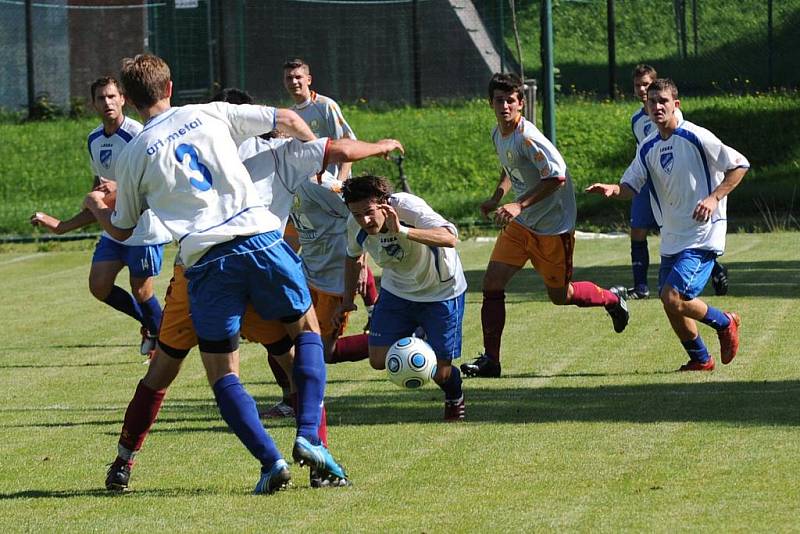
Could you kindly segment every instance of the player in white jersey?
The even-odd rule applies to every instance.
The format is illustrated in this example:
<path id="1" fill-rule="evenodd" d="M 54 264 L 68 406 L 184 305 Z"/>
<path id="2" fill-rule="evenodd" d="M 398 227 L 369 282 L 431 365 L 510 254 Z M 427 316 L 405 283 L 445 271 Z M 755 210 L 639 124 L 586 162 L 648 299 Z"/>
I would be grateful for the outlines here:
<path id="1" fill-rule="evenodd" d="M 676 111 L 680 106 L 677 87 L 671 79 L 657 79 L 650 84 L 647 91 L 647 111 L 657 129 L 640 143 L 636 156 L 618 184 L 592 184 L 585 191 L 609 197 L 631 198 L 648 184 L 652 209 L 661 223 L 661 265 L 659 273 L 659 295 L 672 327 L 689 356 L 689 361 L 679 371 L 711 371 L 716 364 L 699 334 L 696 321 L 700 321 L 716 329 L 719 339 L 722 364 L 730 363 L 738 351 L 740 318 L 736 312 L 724 312 L 707 304 L 698 298 L 711 274 L 715 258 L 724 252 L 727 223 L 727 195 L 739 184 L 749 168 L 748 160 L 737 151 L 725 145 L 709 131 L 687 121 L 679 121 Z"/>
<path id="2" fill-rule="evenodd" d="M 153 289 L 153 278 L 160 273 L 164 246 L 171 241 L 171 235 L 150 210 L 145 210 L 141 215 L 132 236 L 123 242 L 114 239 L 104 232 L 97 244 L 93 257 L 89 278 L 89 288 L 93 296 L 99 300 L 137 320 L 141 326 L 142 343 L 140 349 L 142 355 L 152 354 L 161 319 L 161 307 Z M 124 115 L 125 98 L 116 79 L 104 77 L 94 81 L 90 89 L 93 106 L 102 120 L 101 124 L 90 133 L 87 142 L 91 167 L 94 174 L 94 189 L 114 195 L 117 164 L 118 158 L 123 149 L 142 129 L 142 124 Z M 80 213 L 67 220 L 62 221 L 43 212 L 36 212 L 31 218 L 31 223 L 57 234 L 63 234 L 95 222 L 94 216 L 84 208 Z M 119 273 L 127 265 L 130 275 L 131 294 L 114 284 Z"/>
<path id="3" fill-rule="evenodd" d="M 554 145 L 531 123 L 522 116 L 524 98 L 521 79 L 513 74 L 494 74 L 488 86 L 489 105 L 494 109 L 497 126 L 491 135 L 502 167 L 499 182 L 492 197 L 480 206 L 483 217 L 493 215 L 495 222 L 503 227 L 492 252 L 483 281 L 483 301 L 481 311 L 484 351 L 473 363 L 462 364 L 461 369 L 467 376 L 499 377 L 501 373 L 500 354 L 501 339 L 505 321 L 505 288 L 515 274 L 530 261 L 545 283 L 550 301 L 557 305 L 574 305 L 580 307 L 604 307 L 611 317 L 615 332 L 622 332 L 629 320 L 624 288 L 616 287 L 607 290 L 587 281 L 572 281 L 572 261 L 575 238 L 576 204 L 572 181 L 563 158 Z M 516 197 L 515 201 L 500 205 L 501 200 L 512 187 Z"/>
<path id="4" fill-rule="evenodd" d="M 437 369 L 433 379 L 445 393 L 445 421 L 462 421 L 465 416 L 465 405 L 459 368 L 452 366 L 452 360 L 460 357 L 466 283 L 459 256 L 455 249 L 458 238 L 457 228 L 433 210 L 423 199 L 407 193 L 393 193 L 386 178 L 366 175 L 352 178 L 343 183 L 343 198 L 351 214 L 347 224 L 347 257 L 345 261 L 344 299 L 339 310 L 343 313 L 355 309 L 354 300 L 359 273 L 367 252 L 383 270 L 380 295 L 375 307 L 369 338 L 369 360 L 373 369 L 385 369 L 386 352 L 395 341 L 413 334 L 421 326 L 437 356 Z"/>
<path id="5" fill-rule="evenodd" d="M 295 112 L 259 106 L 218 103 L 171 107 L 172 83 L 168 65 L 160 58 L 145 53 L 123 61 L 121 80 L 126 93 L 146 122 L 142 133 L 131 141 L 121 156 L 116 205 L 113 214 L 99 193 L 90 193 L 84 202 L 101 224 L 116 239 L 128 238 L 145 202 L 179 241 L 181 262 L 186 266 L 192 319 L 206 372 L 222 417 L 261 465 L 261 475 L 254 493 L 271 493 L 286 487 L 291 477 L 287 464 L 260 422 L 256 405 L 239 380 L 239 333 L 241 318 L 249 301 L 263 319 L 282 319 L 295 344 L 294 377 L 298 388 L 297 433 L 292 454 L 297 462 L 314 466 L 323 474 L 347 479 L 346 474 L 319 439 L 318 430 L 326 380 L 322 341 L 311 301 L 297 258 L 279 234 L 280 220 L 266 208 L 239 157 L 235 139 L 258 135 L 279 126 L 302 139 L 312 140 L 313 134 Z"/>

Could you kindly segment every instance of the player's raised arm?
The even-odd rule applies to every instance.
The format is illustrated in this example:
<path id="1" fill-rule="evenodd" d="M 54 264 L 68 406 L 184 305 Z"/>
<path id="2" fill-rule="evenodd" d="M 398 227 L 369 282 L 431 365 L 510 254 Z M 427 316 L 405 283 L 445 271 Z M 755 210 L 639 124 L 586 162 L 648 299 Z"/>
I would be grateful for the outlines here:
<path id="1" fill-rule="evenodd" d="M 624 200 L 633 198 L 636 193 L 635 191 L 625 184 L 616 184 L 594 183 L 587 187 L 584 191 L 588 193 L 601 195 L 607 198 L 618 198 Z"/>
<path id="2" fill-rule="evenodd" d="M 276 109 L 276 128 L 291 136 L 303 141 L 308 141 L 316 139 L 315 135 L 303 119 L 295 112 L 289 109 L 281 108 Z"/>
<path id="3" fill-rule="evenodd" d="M 338 163 L 358 161 L 369 157 L 378 156 L 386 158 L 395 150 L 404 153 L 404 149 L 402 145 L 399 141 L 392 139 L 385 139 L 372 143 L 345 138 L 340 139 L 331 139 L 327 149 L 327 161 L 334 164 Z"/>

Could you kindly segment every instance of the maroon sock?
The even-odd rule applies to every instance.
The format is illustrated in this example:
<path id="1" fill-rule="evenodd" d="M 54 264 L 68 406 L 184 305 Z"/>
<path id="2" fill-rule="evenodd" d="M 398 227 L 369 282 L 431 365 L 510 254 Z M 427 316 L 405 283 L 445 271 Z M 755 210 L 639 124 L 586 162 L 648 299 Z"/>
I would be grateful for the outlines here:
<path id="1" fill-rule="evenodd" d="M 572 282 L 573 292 L 570 303 L 579 307 L 595 307 L 600 306 L 609 307 L 619 303 L 619 298 L 610 291 L 602 288 L 591 282 Z"/>
<path id="2" fill-rule="evenodd" d="M 134 395 L 129 404 L 125 414 L 121 435 L 118 443 L 130 451 L 139 451 L 159 412 L 167 389 L 153 390 L 146 386 L 140 381 Z"/>
<path id="3" fill-rule="evenodd" d="M 320 421 L 318 431 L 318 435 L 321 443 L 326 447 L 328 447 L 327 419 L 326 408 L 323 402 L 321 413 Z"/>
<path id="4" fill-rule="evenodd" d="M 501 339 L 505 321 L 505 307 L 504 303 L 505 295 L 504 291 L 483 291 L 483 301 L 481 311 L 481 321 L 483 334 L 484 350 L 486 355 L 494 361 L 499 363 L 500 359 L 500 351 Z"/>
<path id="5" fill-rule="evenodd" d="M 268 362 L 271 370 L 275 378 L 278 385 L 286 392 L 290 389 L 290 384 L 288 376 L 284 370 L 272 354 L 268 354 Z"/>
<path id="6" fill-rule="evenodd" d="M 367 333 L 360 334 L 338 338 L 331 354 L 330 355 L 327 363 L 353 362 L 363 360 L 369 358 L 368 337 Z"/>
<path id="7" fill-rule="evenodd" d="M 367 268 L 366 293 L 363 297 L 363 301 L 366 306 L 374 305 L 377 301 L 378 297 L 378 292 L 375 279 L 371 269 Z"/>

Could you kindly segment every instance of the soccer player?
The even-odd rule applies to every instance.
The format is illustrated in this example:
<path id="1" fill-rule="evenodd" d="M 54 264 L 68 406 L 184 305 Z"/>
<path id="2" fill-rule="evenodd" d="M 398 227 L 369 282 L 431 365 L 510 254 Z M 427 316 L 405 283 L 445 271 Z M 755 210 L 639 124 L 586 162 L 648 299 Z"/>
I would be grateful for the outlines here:
<path id="1" fill-rule="evenodd" d="M 248 301 L 263 319 L 281 319 L 294 342 L 295 356 L 293 371 L 298 390 L 297 433 L 292 453 L 295 461 L 315 467 L 324 474 L 346 479 L 346 474 L 319 439 L 319 424 L 326 380 L 322 345 L 317 321 L 298 260 L 279 234 L 280 220 L 268 210 L 239 158 L 235 138 L 244 139 L 279 127 L 306 140 L 314 137 L 295 112 L 260 106 L 217 103 L 171 107 L 172 83 L 168 65 L 158 56 L 143 54 L 123 60 L 121 80 L 126 93 L 147 123 L 141 133 L 130 142 L 118 161 L 119 168 L 116 204 L 113 211 L 104 203 L 102 195 L 93 191 L 84 201 L 106 231 L 119 240 L 129 237 L 145 201 L 180 243 L 179 258 L 186 268 L 191 314 L 207 376 L 223 419 L 261 465 L 261 474 L 254 493 L 272 493 L 286 487 L 291 479 L 287 463 L 260 422 L 255 402 L 239 381 L 239 329 Z"/>
<path id="2" fill-rule="evenodd" d="M 93 255 L 89 279 L 89 288 L 93 297 L 139 321 L 142 338 L 140 349 L 141 355 L 151 355 L 154 348 L 162 313 L 161 307 L 153 289 L 153 279 L 160 273 L 164 247 L 173 237 L 150 210 L 143 210 L 132 236 L 123 242 L 113 238 L 107 233 L 103 233 Z M 94 190 L 112 195 L 116 188 L 117 162 L 120 154 L 130 140 L 141 131 L 143 125 L 124 115 L 125 96 L 115 78 L 103 77 L 94 81 L 90 88 L 92 104 L 103 122 L 88 135 L 88 148 L 91 168 L 94 174 Z M 44 212 L 36 212 L 30 219 L 31 224 L 44 228 L 56 234 L 62 234 L 96 222 L 89 210 L 84 209 L 70 219 L 62 221 Z M 129 269 L 131 294 L 115 284 L 117 276 L 126 265 Z"/>
<path id="3" fill-rule="evenodd" d="M 374 370 L 384 369 L 387 350 L 398 339 L 412 335 L 418 327 L 422 327 L 437 358 L 437 369 L 433 379 L 445 393 L 444 419 L 449 422 L 465 420 L 465 403 L 459 368 L 452 366 L 452 360 L 460 357 L 466 283 L 459 256 L 454 248 L 459 238 L 456 227 L 433 210 L 423 199 L 407 193 L 393 193 L 389 181 L 382 177 L 365 175 L 348 179 L 343 186 L 343 199 L 352 216 L 348 219 L 347 256 L 345 263 L 345 290 L 336 325 L 342 324 L 344 313 L 355 309 L 354 300 L 358 276 L 367 252 L 383 270 L 380 294 L 374 310 L 369 337 L 369 361 Z"/>
<path id="4" fill-rule="evenodd" d="M 111 490 L 123 490 L 127 488 L 135 456 L 141 448 L 158 414 L 167 389 L 175 379 L 186 356 L 198 341 L 190 316 L 188 289 L 183 265 L 176 264 L 165 302 L 164 315 L 156 356 L 147 373 L 139 385 L 127 409 L 118 445 L 118 454 L 107 474 L 106 487 Z M 266 140 L 255 137 L 256 142 L 240 145 L 240 152 L 252 155 L 244 162 L 261 197 L 273 213 L 285 224 L 291 205 L 294 190 L 321 172 L 326 161 L 339 161 L 389 153 L 394 148 L 402 148 L 395 140 L 384 140 L 374 144 L 355 141 L 332 141 L 320 139 L 305 143 L 288 138 Z M 270 353 L 277 354 L 291 375 L 292 360 L 281 356 L 289 353 L 292 343 L 283 324 L 277 321 L 266 321 L 257 314 L 252 304 L 248 304 L 242 323 L 242 335 L 250 340 L 263 344 Z M 325 478 L 312 468 L 311 487 L 347 485 L 347 479 L 329 475 Z M 253 101 L 245 92 L 227 89 L 214 99 L 245 103 Z M 323 404 L 319 432 L 320 441 L 327 447 L 327 428 Z"/>
<path id="5" fill-rule="evenodd" d="M 645 185 L 639 193 L 634 196 L 631 206 L 630 230 L 631 246 L 631 257 L 634 285 L 628 291 L 628 297 L 634 299 L 649 298 L 648 274 L 649 266 L 649 251 L 647 243 L 648 230 L 659 228 L 650 205 L 649 185 Z M 647 97 L 647 87 L 658 77 L 655 68 L 646 64 L 639 64 L 633 70 L 633 92 L 641 102 L 643 106 L 631 116 L 631 127 L 637 146 L 653 131 L 654 126 L 645 108 Z M 716 295 L 725 295 L 728 290 L 727 268 L 715 260 L 711 278 Z M 678 125 L 684 120 L 680 109 L 675 109 Z"/>
<path id="6" fill-rule="evenodd" d="M 576 204 L 572 181 L 563 158 L 554 145 L 531 123 L 522 116 L 524 102 L 522 81 L 515 74 L 494 74 L 488 86 L 489 103 L 495 114 L 497 126 L 491 134 L 502 169 L 499 182 L 492 197 L 479 207 L 484 217 L 493 214 L 495 222 L 503 226 L 492 253 L 483 280 L 483 300 L 481 312 L 484 352 L 473 362 L 460 366 L 465 375 L 473 377 L 499 377 L 501 373 L 500 354 L 501 338 L 505 322 L 505 287 L 511 279 L 529 260 L 544 281 L 550 301 L 557 305 L 574 305 L 580 307 L 604 307 L 612 319 L 614 330 L 619 333 L 625 329 L 629 319 L 624 288 L 616 287 L 606 290 L 589 281 L 572 282 L 572 264 L 576 215 Z M 517 197 L 513 202 L 500 205 L 502 199 L 512 187 Z"/>
<path id="7" fill-rule="evenodd" d="M 724 252 L 727 222 L 726 215 L 727 195 L 741 182 L 749 167 L 747 159 L 737 151 L 725 145 L 711 132 L 688 121 L 680 121 L 676 112 L 680 106 L 677 87 L 671 79 L 656 79 L 648 86 L 646 106 L 650 118 L 657 128 L 640 143 L 636 156 L 618 184 L 593 183 L 585 191 L 608 197 L 631 198 L 648 184 L 652 209 L 661 221 L 661 266 L 659 272 L 659 295 L 671 325 L 689 357 L 689 361 L 680 367 L 678 371 L 712 371 L 716 364 L 699 334 L 696 321 L 709 325 L 718 332 L 722 364 L 729 364 L 738 352 L 740 316 L 734 312 L 724 312 L 707 304 L 698 297 L 709 278 L 716 257 Z"/>

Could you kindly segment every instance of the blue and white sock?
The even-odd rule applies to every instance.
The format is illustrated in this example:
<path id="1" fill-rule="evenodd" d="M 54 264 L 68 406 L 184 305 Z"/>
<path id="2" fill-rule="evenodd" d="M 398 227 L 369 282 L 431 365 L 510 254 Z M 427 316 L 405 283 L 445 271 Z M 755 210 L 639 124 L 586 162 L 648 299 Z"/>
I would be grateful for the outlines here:
<path id="1" fill-rule="evenodd" d="M 143 302 L 139 303 L 143 318 L 142 323 L 151 335 L 157 336 L 159 330 L 162 317 L 162 309 L 158 300 L 155 295 Z"/>
<path id="2" fill-rule="evenodd" d="M 710 356 L 701 336 L 698 335 L 695 339 L 681 342 L 691 360 L 696 362 L 705 363 L 709 360 Z"/>
<path id="3" fill-rule="evenodd" d="M 649 266 L 649 253 L 647 240 L 641 241 L 635 241 L 631 240 L 631 261 L 634 283 L 634 288 L 638 290 L 644 289 L 648 287 L 648 283 L 647 278 Z"/>
<path id="4" fill-rule="evenodd" d="M 107 304 L 115 309 L 124 313 L 142 323 L 143 319 L 143 314 L 139 305 L 131 294 L 118 286 L 114 285 L 111 291 L 104 301 Z"/>
<path id="5" fill-rule="evenodd" d="M 460 371 L 458 367 L 452 366 L 449 378 L 442 384 L 437 384 L 445 392 L 445 400 L 452 401 L 459 400 L 463 394 L 462 387 L 462 379 Z"/>
<path id="6" fill-rule="evenodd" d="M 318 433 L 326 382 L 326 371 L 323 344 L 319 334 L 312 332 L 302 332 L 295 340 L 295 352 L 293 370 L 293 377 L 297 391 L 297 405 L 296 409 L 297 435 L 304 438 L 314 445 L 321 444 Z"/>
<path id="7" fill-rule="evenodd" d="M 722 330 L 728 327 L 730 323 L 730 319 L 728 317 L 722 310 L 709 306 L 707 312 L 701 321 L 703 323 L 710 326 L 716 330 Z"/>

